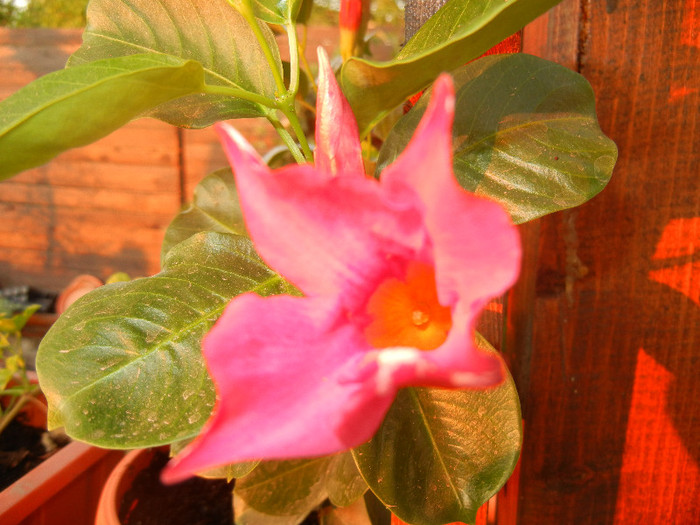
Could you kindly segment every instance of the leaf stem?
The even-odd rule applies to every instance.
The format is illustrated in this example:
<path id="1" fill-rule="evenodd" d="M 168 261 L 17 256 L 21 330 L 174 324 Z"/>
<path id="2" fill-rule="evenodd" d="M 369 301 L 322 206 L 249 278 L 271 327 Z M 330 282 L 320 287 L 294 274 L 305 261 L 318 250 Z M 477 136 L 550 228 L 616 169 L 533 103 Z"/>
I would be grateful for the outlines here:
<path id="1" fill-rule="evenodd" d="M 278 89 L 278 96 L 282 97 L 286 95 L 287 91 L 283 78 L 268 42 L 264 35 L 256 17 L 250 0 L 228 0 L 229 3 L 244 17 L 254 34 L 265 56 Z"/>
<path id="2" fill-rule="evenodd" d="M 281 123 L 277 117 L 271 113 L 266 116 L 275 129 L 280 137 L 283 141 L 298 164 L 302 164 L 307 162 L 307 160 L 294 139 Z"/>
<path id="3" fill-rule="evenodd" d="M 299 50 L 295 24 L 287 24 L 285 27 L 287 33 L 290 58 L 290 78 L 289 93 L 296 97 L 299 87 Z"/>

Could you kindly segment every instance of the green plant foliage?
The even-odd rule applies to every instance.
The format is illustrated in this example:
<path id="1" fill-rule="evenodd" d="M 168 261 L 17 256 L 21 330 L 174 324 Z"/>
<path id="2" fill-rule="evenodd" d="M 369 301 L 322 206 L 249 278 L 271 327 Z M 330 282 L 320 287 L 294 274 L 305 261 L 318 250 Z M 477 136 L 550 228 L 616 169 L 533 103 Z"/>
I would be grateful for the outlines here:
<path id="1" fill-rule="evenodd" d="M 92 0 L 88 8 L 88 24 L 83 35 L 83 45 L 70 57 L 69 67 L 111 56 L 131 55 L 145 51 L 164 54 L 197 61 L 203 65 L 207 85 L 239 90 L 244 97 L 247 92 L 274 100 L 276 87 L 270 67 L 253 32 L 241 15 L 224 0 L 163 0 L 156 2 L 149 0 Z M 265 116 L 267 109 L 256 103 L 222 94 L 199 94 L 165 104 L 153 111 L 150 115 L 176 125 L 187 127 L 206 127 L 219 120 L 246 117 Z M 273 51 L 277 69 L 282 73 L 282 66 L 272 32 L 263 24 L 261 31 Z"/>
<path id="2" fill-rule="evenodd" d="M 359 499 L 366 492 L 368 488 L 367 484 L 361 476 L 351 453 L 346 453 L 333 456 L 330 471 L 334 474 L 328 477 L 326 485 L 329 500 L 334 505 L 338 507 L 346 507 Z"/>
<path id="3" fill-rule="evenodd" d="M 266 461 L 259 464 L 256 469 L 246 476 L 236 481 L 234 495 L 238 502 L 237 507 L 236 519 L 245 525 L 265 525 L 269 523 L 292 524 L 298 523 L 327 499 L 337 506 L 347 506 L 360 499 L 367 489 L 367 485 L 360 476 L 351 453 L 347 452 L 318 458 L 283 461 Z"/>
<path id="4" fill-rule="evenodd" d="M 220 479 L 225 479 L 229 482 L 234 479 L 245 476 L 254 470 L 261 461 L 250 461 L 237 463 L 213 468 L 206 471 L 198 473 L 198 475 L 205 478 Z M 194 440 L 191 439 L 181 441 L 170 444 L 170 457 L 174 457 L 183 451 L 187 445 Z"/>
<path id="5" fill-rule="evenodd" d="M 252 4 L 253 11 L 256 17 L 268 23 L 283 25 L 293 23 L 296 19 L 303 1 L 301 0 L 227 0 L 240 12 L 246 8 L 246 4 Z"/>
<path id="6" fill-rule="evenodd" d="M 297 524 L 328 497 L 325 483 L 333 461 L 332 457 L 283 461 L 268 461 L 260 463 L 256 469 L 247 476 L 236 481 L 234 497 L 239 500 L 235 519 L 245 525 L 265 525 L 269 523 L 279 523 L 274 518 L 282 518 L 281 523 Z"/>
<path id="7" fill-rule="evenodd" d="M 0 175 L 1 180 L 29 168 L 41 165 L 60 153 L 69 149 L 87 144 L 105 136 L 150 109 L 162 103 L 203 89 L 203 73 L 199 63 L 161 55 L 141 54 L 127 57 L 112 58 L 49 74 L 26 86 L 0 103 Z"/>
<path id="8" fill-rule="evenodd" d="M 166 231 L 160 258 L 164 259 L 168 252 L 176 245 L 197 233 L 205 231 L 228 233 L 247 236 L 239 203 L 233 175 L 230 169 L 221 169 L 209 175 L 199 182 L 195 189 L 193 202 L 180 212 L 169 225 Z"/>
<path id="9" fill-rule="evenodd" d="M 430 525 L 455 522 L 473 523 L 478 508 L 501 488 L 510 475 L 518 459 L 522 436 L 520 406 L 515 386 L 510 375 L 500 387 L 484 390 L 402 389 L 372 441 L 352 451 L 360 472 L 378 498 L 403 520 L 415 525 Z M 479 336 L 476 341 L 483 350 L 495 351 Z"/>
<path id="10" fill-rule="evenodd" d="M 214 391 L 201 355 L 200 342 L 233 296 L 250 291 L 263 295 L 286 293 L 289 287 L 280 277 L 265 266 L 255 253 L 250 241 L 243 237 L 214 233 L 204 233 L 194 236 L 171 250 L 164 262 L 163 271 L 154 277 L 104 286 L 81 298 L 60 317 L 41 343 L 37 357 L 37 369 L 43 389 L 49 403 L 49 427 L 65 426 L 66 432 L 73 437 L 100 446 L 118 448 L 148 447 L 168 443 L 195 436 L 209 415 L 214 402 Z"/>
<path id="11" fill-rule="evenodd" d="M 465 189 L 497 200 L 507 208 L 516 223 L 524 222 L 543 215 L 582 204 L 602 190 L 610 179 L 617 156 L 616 146 L 600 129 L 596 116 L 594 94 L 588 82 L 581 75 L 549 61 L 524 54 L 488 56 L 472 62 L 455 73 L 456 101 L 455 121 L 452 134 L 454 153 L 453 167 L 458 180 Z M 394 160 L 406 146 L 427 106 L 428 94 L 398 122 L 388 137 L 380 153 L 377 169 L 378 173 Z"/>
<path id="12" fill-rule="evenodd" d="M 29 0 L 26 7 L 17 14 L 15 23 L 17 27 L 67 28 L 79 28 L 85 26 L 85 13 L 88 0 Z"/>
<path id="13" fill-rule="evenodd" d="M 409 97 L 427 86 L 440 72 L 452 70 L 477 57 L 561 1 L 553 0 L 450 0 L 420 28 L 393 60 L 383 62 L 352 58 L 345 63 L 341 72 L 343 90 L 353 109 L 363 136 L 394 107 L 402 103 Z"/>

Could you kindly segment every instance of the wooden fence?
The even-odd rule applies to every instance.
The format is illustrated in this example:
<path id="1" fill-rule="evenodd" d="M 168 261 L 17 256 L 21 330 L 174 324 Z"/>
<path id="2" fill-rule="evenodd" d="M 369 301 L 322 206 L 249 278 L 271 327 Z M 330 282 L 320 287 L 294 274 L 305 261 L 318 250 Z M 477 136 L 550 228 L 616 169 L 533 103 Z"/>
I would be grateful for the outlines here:
<path id="1" fill-rule="evenodd" d="M 551 59 L 586 75 L 597 95 L 601 127 L 618 143 L 620 155 L 613 179 L 601 195 L 577 210 L 555 214 L 522 228 L 526 252 L 524 274 L 508 301 L 506 354 L 522 397 L 525 435 L 519 482 L 511 485 L 500 502 L 494 523 L 534 525 L 636 525 L 642 523 L 692 525 L 700 523 L 700 317 L 700 128 L 700 0 L 567 0 L 524 30 L 524 51 Z M 117 269 L 142 274 L 155 273 L 163 227 L 191 193 L 194 182 L 224 161 L 209 131 L 180 133 L 159 123 L 139 121 L 92 146 L 63 155 L 58 161 L 0 184 L 0 284 L 26 282 L 57 290 L 75 273 L 87 271 L 103 277 Z M 0 98 L 46 70 L 57 68 L 79 41 L 77 32 L 4 31 L 0 35 Z M 267 136 L 255 123 L 246 122 L 252 135 L 265 143 Z"/>

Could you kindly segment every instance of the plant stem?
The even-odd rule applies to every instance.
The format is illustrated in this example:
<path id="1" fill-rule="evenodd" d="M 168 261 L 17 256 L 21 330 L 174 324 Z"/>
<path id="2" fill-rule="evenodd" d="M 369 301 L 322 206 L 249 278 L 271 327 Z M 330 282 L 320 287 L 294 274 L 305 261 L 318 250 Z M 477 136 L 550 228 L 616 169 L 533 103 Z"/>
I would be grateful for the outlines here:
<path id="1" fill-rule="evenodd" d="M 285 107 L 279 108 L 288 119 L 293 130 L 298 139 L 307 162 L 313 162 L 313 155 L 307 141 L 294 107 L 294 100 L 292 99 L 290 104 Z"/>
<path id="2" fill-rule="evenodd" d="M 302 164 L 307 162 L 306 158 L 293 138 L 280 122 L 274 115 L 270 114 L 267 118 L 273 126 L 283 141 L 298 164 Z"/>
<path id="3" fill-rule="evenodd" d="M 31 390 L 14 400 L 7 412 L 0 418 L 0 434 L 5 429 L 16 416 L 24 406 L 28 402 L 32 399 L 34 395 L 38 390 L 38 385 L 36 388 Z"/>
<path id="4" fill-rule="evenodd" d="M 236 1 L 228 0 L 231 5 L 244 17 L 254 34 L 265 56 L 278 89 L 278 96 L 283 97 L 287 92 L 282 75 L 278 67 L 268 42 L 264 35 L 253 10 L 250 0 L 240 0 Z"/>
<path id="5" fill-rule="evenodd" d="M 296 97 L 299 87 L 299 53 L 296 29 L 294 24 L 287 24 L 285 27 L 287 33 L 290 58 L 290 78 L 289 93 Z"/>

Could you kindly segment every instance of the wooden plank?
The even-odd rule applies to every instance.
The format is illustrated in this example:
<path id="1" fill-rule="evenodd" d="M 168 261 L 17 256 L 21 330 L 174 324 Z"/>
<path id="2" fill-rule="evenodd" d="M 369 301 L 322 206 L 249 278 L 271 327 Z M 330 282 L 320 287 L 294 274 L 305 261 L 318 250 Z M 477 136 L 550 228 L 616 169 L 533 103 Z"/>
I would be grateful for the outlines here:
<path id="1" fill-rule="evenodd" d="M 526 419 L 520 490 L 519 523 L 549 524 L 693 523 L 700 509 L 698 466 L 700 459 L 699 354 L 700 298 L 698 163 L 700 88 L 700 63 L 694 29 L 688 31 L 689 19 L 697 20 L 698 0 L 634 1 L 591 0 L 582 4 L 577 62 L 597 94 L 601 126 L 617 143 L 621 152 L 613 180 L 601 195 L 576 211 L 560 213 L 542 220 L 534 318 L 534 343 L 527 376 L 530 387 L 525 393 Z M 545 41 L 541 48 L 555 56 L 572 56 L 571 44 Z"/>

